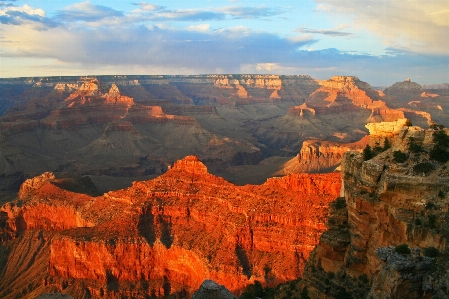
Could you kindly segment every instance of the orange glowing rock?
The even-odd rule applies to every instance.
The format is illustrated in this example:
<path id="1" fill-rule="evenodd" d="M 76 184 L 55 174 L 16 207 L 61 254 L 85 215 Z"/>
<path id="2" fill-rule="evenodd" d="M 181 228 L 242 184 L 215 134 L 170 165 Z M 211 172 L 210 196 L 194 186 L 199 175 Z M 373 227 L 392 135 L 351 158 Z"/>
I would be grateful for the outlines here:
<path id="1" fill-rule="evenodd" d="M 168 172 L 153 180 L 137 182 L 127 189 L 110 192 L 98 197 L 72 192 L 59 188 L 50 174 L 30 182 L 21 189 L 21 205 L 12 203 L 1 208 L 8 215 L 7 224 L 9 230 L 19 233 L 29 229 L 39 229 L 56 232 L 49 240 L 48 271 L 44 280 L 44 289 L 61 288 L 65 281 L 70 281 L 71 294 L 87 289 L 93 297 L 125 295 L 130 292 L 136 296 L 178 294 L 192 294 L 207 279 L 212 279 L 237 294 L 250 283 L 259 280 L 265 285 L 272 286 L 301 276 L 307 259 L 325 228 L 329 202 L 339 195 L 341 184 L 340 173 L 315 175 L 309 174 L 299 174 L 270 179 L 265 184 L 257 185 L 236 186 L 219 177 L 209 174 L 205 165 L 194 156 L 189 156 L 175 163 Z"/>

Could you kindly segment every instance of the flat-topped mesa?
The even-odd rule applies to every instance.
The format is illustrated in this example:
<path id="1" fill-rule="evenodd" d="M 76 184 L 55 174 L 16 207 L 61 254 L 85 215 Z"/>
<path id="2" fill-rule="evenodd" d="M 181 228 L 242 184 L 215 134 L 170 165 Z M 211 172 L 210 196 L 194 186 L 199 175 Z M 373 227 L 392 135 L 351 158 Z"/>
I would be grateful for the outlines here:
<path id="1" fill-rule="evenodd" d="M 219 87 L 226 88 L 234 87 L 236 85 L 242 85 L 243 87 L 250 88 L 275 89 L 280 90 L 282 87 L 282 81 L 279 75 L 243 75 L 236 77 L 232 75 L 222 75 L 215 79 L 214 85 Z"/>
<path id="2" fill-rule="evenodd" d="M 208 172 L 207 167 L 195 156 L 186 156 L 185 158 L 174 163 L 173 167 L 171 169 L 173 170 L 182 171 L 194 174 L 203 174 L 201 175 L 208 174 Z"/>
<path id="3" fill-rule="evenodd" d="M 319 84 L 324 87 L 329 88 L 341 90 L 349 90 L 353 89 L 357 87 L 356 83 L 360 83 L 361 82 L 358 77 L 354 76 L 334 76 L 330 78 L 332 79 L 327 80 L 319 81 Z"/>

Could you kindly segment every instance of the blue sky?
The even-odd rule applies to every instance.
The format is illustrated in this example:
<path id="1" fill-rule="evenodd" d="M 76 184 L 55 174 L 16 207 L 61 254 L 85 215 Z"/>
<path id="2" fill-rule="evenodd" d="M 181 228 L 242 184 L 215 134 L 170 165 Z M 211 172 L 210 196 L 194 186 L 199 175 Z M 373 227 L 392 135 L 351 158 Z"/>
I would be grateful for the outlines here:
<path id="1" fill-rule="evenodd" d="M 354 75 L 371 84 L 388 86 L 407 77 L 420 84 L 449 82 L 449 2 L 445 0 L 320 0 L 260 1 L 242 0 L 210 1 L 204 0 L 182 1 L 130 1 L 92 0 L 88 1 L 0 0 L 0 77 L 12 77 L 103 74 L 196 74 L 219 73 L 307 74 L 318 79 L 326 79 L 334 75 Z"/>

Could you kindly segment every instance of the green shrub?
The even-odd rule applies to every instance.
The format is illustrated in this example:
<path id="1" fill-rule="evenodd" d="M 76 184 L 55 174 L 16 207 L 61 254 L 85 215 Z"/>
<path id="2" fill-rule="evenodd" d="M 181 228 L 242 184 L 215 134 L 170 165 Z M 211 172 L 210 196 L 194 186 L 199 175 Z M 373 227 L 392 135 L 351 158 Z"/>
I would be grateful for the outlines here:
<path id="1" fill-rule="evenodd" d="M 441 189 L 438 193 L 438 197 L 440 198 L 444 198 L 445 196 L 445 194 Z"/>
<path id="2" fill-rule="evenodd" d="M 427 174 L 429 173 L 434 169 L 433 165 L 429 162 L 422 162 L 417 164 L 413 167 L 413 171 L 418 174 L 425 173 L 423 174 Z"/>
<path id="3" fill-rule="evenodd" d="M 422 146 L 416 143 L 414 138 L 413 137 L 409 137 L 408 148 L 409 151 L 413 153 L 425 152 Z"/>
<path id="4" fill-rule="evenodd" d="M 341 197 L 337 198 L 336 202 L 335 203 L 335 208 L 338 210 L 344 208 L 346 203 L 344 198 L 339 198 Z"/>
<path id="5" fill-rule="evenodd" d="M 307 287 L 304 287 L 301 292 L 300 295 L 300 299 L 310 299 L 309 294 L 308 296 L 308 291 Z"/>
<path id="6" fill-rule="evenodd" d="M 358 277 L 358 279 L 359 281 L 365 284 L 367 284 L 369 281 L 368 276 L 365 274 L 361 275 Z"/>
<path id="7" fill-rule="evenodd" d="M 440 130 L 433 133 L 433 142 L 438 145 L 440 146 L 447 147 L 449 146 L 449 137 L 444 130 Z"/>
<path id="8" fill-rule="evenodd" d="M 436 215 L 428 215 L 428 224 L 430 228 L 436 228 Z"/>
<path id="9" fill-rule="evenodd" d="M 340 289 L 340 290 L 335 297 L 335 299 L 351 299 L 354 297 L 344 289 Z"/>
<path id="10" fill-rule="evenodd" d="M 437 144 L 436 143 L 430 151 L 429 155 L 430 159 L 434 160 L 438 162 L 444 163 L 448 161 L 449 161 L 449 152 L 442 146 Z"/>
<path id="11" fill-rule="evenodd" d="M 439 255 L 439 250 L 434 247 L 426 247 L 428 248 L 424 248 L 424 254 L 425 256 L 433 258 Z"/>
<path id="12" fill-rule="evenodd" d="M 393 154 L 394 161 L 397 163 L 404 163 L 407 159 L 407 154 L 402 152 L 398 150 L 399 151 L 394 151 Z"/>
<path id="13" fill-rule="evenodd" d="M 330 280 L 334 279 L 335 277 L 335 273 L 333 272 L 328 272 L 327 274 L 327 278 Z"/>
<path id="14" fill-rule="evenodd" d="M 425 208 L 428 209 L 432 209 L 436 207 L 434 203 L 429 201 L 428 203 L 427 201 Z"/>
<path id="15" fill-rule="evenodd" d="M 256 280 L 254 284 L 249 285 L 245 291 L 241 296 L 240 298 L 243 299 L 251 299 L 257 297 L 263 297 L 264 293 L 263 287 L 262 286 L 260 282 Z"/>
<path id="16" fill-rule="evenodd" d="M 420 226 L 422 224 L 420 219 L 416 218 L 415 221 L 415 225 Z"/>
<path id="17" fill-rule="evenodd" d="M 438 124 L 434 122 L 430 125 L 431 130 L 432 129 L 437 130 L 442 130 L 444 127 L 444 125 Z"/>
<path id="18" fill-rule="evenodd" d="M 390 142 L 388 138 L 386 138 L 384 139 L 383 150 L 385 151 L 389 149 L 390 147 L 391 149 L 391 145 Z"/>
<path id="19" fill-rule="evenodd" d="M 409 246 L 406 244 L 400 244 L 395 247 L 395 252 L 399 253 L 400 254 L 410 254 L 411 251 L 410 250 Z"/>
<path id="20" fill-rule="evenodd" d="M 363 155 L 364 161 L 370 160 L 371 159 L 375 157 L 375 153 L 368 144 L 363 151 Z"/>
<path id="21" fill-rule="evenodd" d="M 412 120 L 407 119 L 406 124 L 405 122 L 405 126 L 408 126 L 409 127 L 413 125 L 411 121 Z"/>

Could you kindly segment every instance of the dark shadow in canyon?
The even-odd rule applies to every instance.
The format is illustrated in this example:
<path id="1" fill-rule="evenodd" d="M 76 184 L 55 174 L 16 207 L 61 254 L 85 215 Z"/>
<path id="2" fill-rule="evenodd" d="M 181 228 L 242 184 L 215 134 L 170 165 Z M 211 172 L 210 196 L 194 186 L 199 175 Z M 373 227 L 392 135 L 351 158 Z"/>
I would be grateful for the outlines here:
<path id="1" fill-rule="evenodd" d="M 252 272 L 251 265 L 246 252 L 244 248 L 239 244 L 237 244 L 235 250 L 235 252 L 239 261 L 239 262 L 242 267 L 242 271 L 243 273 L 249 280 L 252 275 Z"/>
<path id="2" fill-rule="evenodd" d="M 152 206 L 148 206 L 142 209 L 142 213 L 139 217 L 139 222 L 137 226 L 140 235 L 152 246 L 153 246 L 156 240 L 156 236 L 154 228 L 154 216 L 151 212 L 152 208 Z"/>

